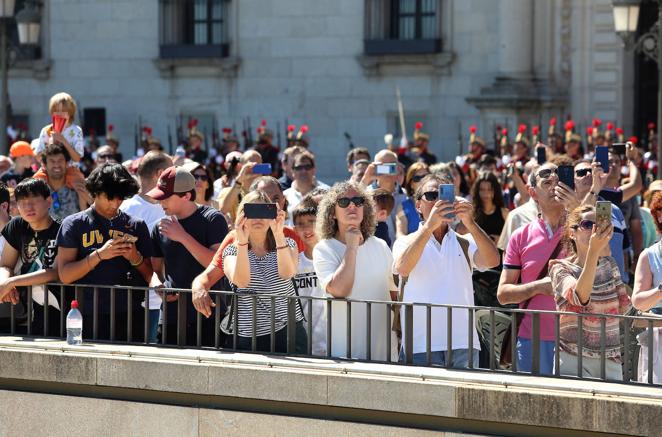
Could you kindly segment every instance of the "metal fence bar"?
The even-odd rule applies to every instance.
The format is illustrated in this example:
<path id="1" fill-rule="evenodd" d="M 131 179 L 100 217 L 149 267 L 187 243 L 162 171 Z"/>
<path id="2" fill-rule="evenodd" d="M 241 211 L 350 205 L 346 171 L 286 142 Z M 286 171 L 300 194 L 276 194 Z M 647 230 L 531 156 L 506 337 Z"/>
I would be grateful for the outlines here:
<path id="1" fill-rule="evenodd" d="M 275 296 L 271 294 L 270 298 L 271 308 L 270 331 L 270 349 L 271 353 L 275 353 L 275 343 L 276 345 L 275 336 L 275 300 Z"/>
<path id="2" fill-rule="evenodd" d="M 367 301 L 366 306 L 366 359 L 371 361 L 371 307 L 371 303 Z"/>
<path id="3" fill-rule="evenodd" d="M 447 350 L 445 363 L 447 368 L 452 368 L 452 358 L 452 307 L 448 306 L 447 309 Z"/>
<path id="4" fill-rule="evenodd" d="M 328 299 L 326 303 L 327 325 L 327 330 L 326 334 L 327 344 L 327 357 L 331 358 L 332 352 L 332 301 Z"/>
<path id="5" fill-rule="evenodd" d="M 430 366 L 432 362 L 431 343 L 431 331 L 432 333 L 431 326 L 432 322 L 431 321 L 431 312 L 432 308 L 430 305 L 426 305 L 426 361 L 428 366 Z"/>
<path id="6" fill-rule="evenodd" d="M 251 349 L 254 353 L 257 349 L 257 295 L 252 293 L 251 298 L 252 324 L 251 345 Z"/>
<path id="7" fill-rule="evenodd" d="M 404 306 L 405 314 L 405 319 L 404 324 L 405 326 L 403 331 L 404 335 L 405 355 L 405 363 L 409 365 L 413 364 L 413 304 L 407 304 Z"/>
<path id="8" fill-rule="evenodd" d="M 629 355 L 630 333 L 630 324 L 628 320 L 625 320 L 623 324 L 624 328 L 623 345 L 623 358 L 622 356 L 623 364 L 623 373 L 624 381 L 630 381 L 631 377 L 631 372 Z"/>
<path id="9" fill-rule="evenodd" d="M 468 369 L 474 369 L 473 360 L 473 353 L 474 355 L 473 346 L 473 335 L 475 331 L 474 318 L 474 309 L 468 309 Z"/>
<path id="10" fill-rule="evenodd" d="M 648 345 L 648 384 L 653 384 L 653 362 L 654 364 L 653 343 L 654 338 L 653 321 L 648 319 L 647 333 L 648 333 L 647 341 Z"/>
<path id="11" fill-rule="evenodd" d="M 489 326 L 490 324 L 489 333 L 489 345 L 490 349 L 489 358 L 489 365 L 491 370 L 494 370 L 496 367 L 496 362 L 495 339 L 495 331 L 494 333 L 495 325 L 495 317 L 494 310 L 490 309 L 489 312 Z M 514 354 L 514 348 L 513 351 Z"/>
<path id="12" fill-rule="evenodd" d="M 237 350 L 238 342 L 238 329 L 239 331 L 238 322 L 238 298 L 235 294 L 235 296 L 232 300 L 233 311 L 232 315 L 233 321 L 232 320 L 233 327 L 232 331 L 233 339 L 233 350 Z"/>
<path id="13" fill-rule="evenodd" d="M 60 338 L 64 338 L 65 332 L 65 297 L 65 289 L 64 285 L 60 285 Z"/>
<path id="14" fill-rule="evenodd" d="M 577 376 L 581 378 L 583 375 L 583 322 L 581 313 L 577 313 L 578 324 L 577 337 L 577 346 L 578 350 L 577 357 Z"/>
<path id="15" fill-rule="evenodd" d="M 15 335 L 16 331 L 16 314 L 15 305 L 11 303 L 10 308 L 10 333 L 11 335 Z"/>
<path id="16" fill-rule="evenodd" d="M 351 305 L 351 301 L 346 301 L 347 316 L 346 323 L 346 350 L 347 358 L 351 358 Z"/>
<path id="17" fill-rule="evenodd" d="M 554 376 L 560 376 L 560 315 L 555 313 L 555 321 L 554 325 L 555 335 L 555 344 L 554 365 Z"/>
<path id="18" fill-rule="evenodd" d="M 533 375 L 540 375 L 540 353 L 541 349 L 540 328 L 540 314 L 535 311 L 532 315 L 532 366 L 531 370 Z"/>
<path id="19" fill-rule="evenodd" d="M 510 330 L 511 337 L 510 342 L 511 340 L 511 368 L 514 373 L 516 373 L 518 369 L 517 358 L 517 341 L 518 329 L 517 325 L 518 313 L 511 311 L 511 317 L 510 321 L 511 325 L 511 332 Z"/>
<path id="20" fill-rule="evenodd" d="M 93 331 L 92 336 L 93 340 L 98 340 L 98 329 L 99 317 L 98 313 L 99 299 L 99 291 L 98 287 L 94 287 L 93 290 Z"/>
<path id="21" fill-rule="evenodd" d="M 133 341 L 133 313 L 132 308 L 133 298 L 132 300 L 133 294 L 131 288 L 127 288 L 127 342 L 130 343 Z"/>
<path id="22" fill-rule="evenodd" d="M 197 347 L 201 347 L 202 345 L 202 315 L 200 312 L 196 312 L 196 341 Z"/>
<path id="23" fill-rule="evenodd" d="M 44 337 L 48 337 L 49 333 L 49 291 L 47 286 L 44 286 L 44 304 L 43 309 L 44 307 L 43 318 L 43 333 Z"/>
<path id="24" fill-rule="evenodd" d="M 110 340 L 115 342 L 116 336 L 116 326 L 115 322 L 116 316 L 116 291 L 115 287 L 111 287 L 110 290 Z"/>
<path id="25" fill-rule="evenodd" d="M 27 301 L 26 305 L 27 321 L 27 334 L 32 336 L 33 309 L 32 300 L 32 287 L 27 287 Z"/>
<path id="26" fill-rule="evenodd" d="M 149 290 L 145 290 L 144 295 L 144 327 L 143 325 L 144 331 L 144 344 L 149 344 L 149 336 L 150 318 L 149 295 Z"/>
<path id="27" fill-rule="evenodd" d="M 308 355 L 312 355 L 313 327 L 312 328 L 313 309 L 313 304 L 315 301 L 309 298 L 307 309 L 307 325 L 308 329 L 307 330 L 308 334 L 307 351 Z"/>
<path id="28" fill-rule="evenodd" d="M 164 291 L 162 297 L 162 303 L 161 307 L 163 323 L 161 327 L 161 344 L 165 345 L 167 341 L 167 337 L 168 315 L 168 304 L 167 299 L 168 293 Z"/>
<path id="29" fill-rule="evenodd" d="M 387 302 L 386 307 L 386 334 L 387 332 L 386 339 L 386 348 L 387 354 L 386 361 L 390 363 L 391 361 L 391 346 L 392 324 L 392 320 L 391 316 L 393 309 L 393 305 Z M 399 356 L 399 350 L 398 353 Z"/>
<path id="30" fill-rule="evenodd" d="M 220 325 L 221 321 L 221 295 L 217 293 L 214 296 L 215 305 L 214 312 L 214 345 L 215 349 L 219 349 L 221 345 L 220 337 L 221 335 Z"/>
<path id="31" fill-rule="evenodd" d="M 287 331 L 287 353 L 291 354 L 296 352 L 296 323 L 297 325 L 296 316 L 296 304 L 297 306 L 296 296 L 292 297 L 288 297 L 287 300 L 288 308 Z"/>

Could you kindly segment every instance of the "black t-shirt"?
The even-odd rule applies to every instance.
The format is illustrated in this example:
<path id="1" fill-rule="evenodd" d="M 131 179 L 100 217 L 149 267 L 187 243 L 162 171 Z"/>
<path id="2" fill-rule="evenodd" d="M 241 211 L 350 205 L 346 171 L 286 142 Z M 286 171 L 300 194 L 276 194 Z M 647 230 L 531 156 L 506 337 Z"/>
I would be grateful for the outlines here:
<path id="1" fill-rule="evenodd" d="M 5 173 L 0 179 L 3 182 L 10 188 L 15 188 L 18 183 L 25 179 L 29 178 L 35 174 L 30 168 L 26 168 L 22 174 L 16 173 L 14 169 L 12 169 Z"/>
<path id="2" fill-rule="evenodd" d="M 99 249 L 110 239 L 119 237 L 125 234 L 129 234 L 138 238 L 136 246 L 141 255 L 147 259 L 152 256 L 152 248 L 148 228 L 142 220 L 132 217 L 122 211 L 118 211 L 118 215 L 112 219 L 103 218 L 91 207 L 86 210 L 69 216 L 64 219 L 57 236 L 57 246 L 63 248 L 73 248 L 77 249 L 76 261 L 80 260 L 91 254 L 94 250 Z M 99 265 L 83 277 L 75 282 L 80 284 L 109 285 L 124 285 L 143 286 L 147 285 L 138 271 L 122 255 L 111 259 L 101 261 Z M 105 313 L 110 311 L 110 301 L 109 294 L 105 291 L 100 294 L 99 304 L 100 312 Z M 126 311 L 126 299 L 117 299 L 118 305 L 117 311 Z M 86 305 L 83 315 L 91 313 L 91 305 Z M 85 299 L 91 299 L 91 294 L 86 290 Z"/>
<path id="3" fill-rule="evenodd" d="M 153 247 L 153 256 L 157 258 L 164 258 L 165 271 L 166 279 L 170 282 L 170 286 L 174 288 L 191 288 L 191 284 L 195 277 L 202 273 L 207 266 L 201 265 L 182 244 L 171 240 L 160 233 L 158 226 L 154 226 L 151 235 Z M 209 206 L 199 206 L 192 215 L 178 221 L 184 230 L 202 245 L 208 248 L 222 242 L 228 232 L 227 222 L 222 214 Z"/>
<path id="4" fill-rule="evenodd" d="M 61 224 L 55 221 L 46 230 L 35 231 L 31 228 L 27 221 L 20 217 L 15 217 L 8 222 L 2 231 L 2 236 L 6 239 L 7 243 L 19 253 L 20 270 L 20 274 L 30 273 L 43 269 L 47 269 L 52 267 L 57 253 L 56 237 Z"/>

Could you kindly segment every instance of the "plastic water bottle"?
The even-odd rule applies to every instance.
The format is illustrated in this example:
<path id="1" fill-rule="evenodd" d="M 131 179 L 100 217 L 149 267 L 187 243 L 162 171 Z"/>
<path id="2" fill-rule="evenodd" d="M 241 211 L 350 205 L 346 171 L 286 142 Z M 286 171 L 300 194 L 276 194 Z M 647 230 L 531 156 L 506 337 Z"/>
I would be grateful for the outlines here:
<path id="1" fill-rule="evenodd" d="M 78 303 L 76 299 L 71 302 L 71 309 L 68 314 L 66 318 L 67 344 L 72 345 L 78 345 L 82 344 L 82 334 L 83 320 L 81 312 L 78 309 Z"/>

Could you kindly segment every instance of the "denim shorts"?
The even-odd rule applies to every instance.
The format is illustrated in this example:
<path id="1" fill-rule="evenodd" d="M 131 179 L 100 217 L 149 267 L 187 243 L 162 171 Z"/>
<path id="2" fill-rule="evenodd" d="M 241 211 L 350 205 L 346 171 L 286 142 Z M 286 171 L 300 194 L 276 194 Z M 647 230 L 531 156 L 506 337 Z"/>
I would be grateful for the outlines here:
<path id="1" fill-rule="evenodd" d="M 452 352 L 450 367 L 458 369 L 464 368 L 468 368 L 469 358 L 469 349 L 453 349 Z M 446 361 L 447 351 L 431 351 L 431 364 L 446 367 Z M 427 353 L 423 352 L 424 353 L 413 353 L 413 365 L 427 365 Z M 479 364 L 479 350 L 474 349 L 472 355 L 473 368 L 478 368 Z M 399 362 L 404 363 L 405 359 L 404 349 L 401 349 L 399 356 Z"/>

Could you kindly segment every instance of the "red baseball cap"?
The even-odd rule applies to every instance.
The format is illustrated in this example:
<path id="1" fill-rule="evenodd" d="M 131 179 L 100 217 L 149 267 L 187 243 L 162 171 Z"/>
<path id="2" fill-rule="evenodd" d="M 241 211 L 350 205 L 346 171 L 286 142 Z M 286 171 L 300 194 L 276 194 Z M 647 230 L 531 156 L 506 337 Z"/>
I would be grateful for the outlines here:
<path id="1" fill-rule="evenodd" d="M 181 167 L 172 166 L 163 171 L 159 179 L 155 188 L 146 193 L 146 195 L 156 200 L 164 200 L 176 193 L 185 193 L 195 189 L 195 179 L 191 173 L 185 169 Z"/>

